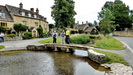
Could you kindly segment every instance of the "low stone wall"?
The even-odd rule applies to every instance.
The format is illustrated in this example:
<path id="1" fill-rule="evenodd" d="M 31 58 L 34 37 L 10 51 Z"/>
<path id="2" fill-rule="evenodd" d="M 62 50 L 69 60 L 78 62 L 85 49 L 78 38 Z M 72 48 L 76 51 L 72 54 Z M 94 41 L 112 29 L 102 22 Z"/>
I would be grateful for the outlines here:
<path id="1" fill-rule="evenodd" d="M 104 54 L 98 53 L 92 50 L 88 50 L 88 57 L 92 60 L 98 63 L 103 63 L 101 62 L 107 59 L 107 58 Z"/>
<path id="2" fill-rule="evenodd" d="M 22 40 L 22 37 L 12 37 L 14 38 L 10 37 L 4 37 L 4 41 L 13 41 Z"/>
<path id="3" fill-rule="evenodd" d="M 116 31 L 112 34 L 115 36 L 122 36 L 129 37 L 133 37 L 133 31 Z"/>

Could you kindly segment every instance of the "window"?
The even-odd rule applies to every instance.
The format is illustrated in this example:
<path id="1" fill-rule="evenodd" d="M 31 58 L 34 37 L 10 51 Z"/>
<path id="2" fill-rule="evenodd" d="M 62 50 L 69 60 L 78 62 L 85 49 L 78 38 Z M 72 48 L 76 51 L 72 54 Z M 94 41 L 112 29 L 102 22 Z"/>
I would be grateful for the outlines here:
<path id="1" fill-rule="evenodd" d="M 29 12 L 28 17 L 31 17 L 31 14 Z"/>
<path id="2" fill-rule="evenodd" d="M 36 23 L 35 21 L 35 26 L 38 27 L 39 26 L 37 21 Z"/>
<path id="3" fill-rule="evenodd" d="M 5 18 L 5 13 L 0 13 L 0 18 Z"/>
<path id="4" fill-rule="evenodd" d="M 27 22 L 26 21 L 22 21 L 23 26 L 24 25 L 27 25 Z"/>
<path id="5" fill-rule="evenodd" d="M 24 12 L 20 13 L 23 15 L 21 16 L 25 16 L 25 13 Z"/>
<path id="6" fill-rule="evenodd" d="M 35 16 L 34 14 L 34 18 L 37 18 L 36 14 Z"/>
<path id="7" fill-rule="evenodd" d="M 5 23 L 1 22 L 0 25 L 0 26 L 4 26 L 7 27 L 7 23 Z"/>

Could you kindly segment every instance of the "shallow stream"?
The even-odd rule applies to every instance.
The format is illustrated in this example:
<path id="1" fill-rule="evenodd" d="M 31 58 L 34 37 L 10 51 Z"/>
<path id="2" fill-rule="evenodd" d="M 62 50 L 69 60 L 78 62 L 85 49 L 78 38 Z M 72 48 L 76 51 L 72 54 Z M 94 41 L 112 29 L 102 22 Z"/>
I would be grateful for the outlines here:
<path id="1" fill-rule="evenodd" d="M 89 59 L 88 59 L 87 55 L 88 55 L 86 51 L 76 50 L 73 54 L 69 53 L 60 52 L 46 51 L 11 51 L 1 52 L 0 55 L 0 75 L 104 75 L 104 74 L 107 69 L 106 69 L 102 67 L 98 64 L 94 62 Z"/>

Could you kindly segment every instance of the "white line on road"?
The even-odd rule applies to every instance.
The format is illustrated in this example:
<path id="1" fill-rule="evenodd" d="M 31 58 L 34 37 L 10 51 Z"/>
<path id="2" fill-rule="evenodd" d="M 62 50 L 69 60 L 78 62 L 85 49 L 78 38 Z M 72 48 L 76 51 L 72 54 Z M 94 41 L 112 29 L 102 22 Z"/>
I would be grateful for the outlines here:
<path id="1" fill-rule="evenodd" d="M 122 40 L 122 44 L 123 42 L 129 50 L 133 53 L 133 49 L 124 42 Z"/>

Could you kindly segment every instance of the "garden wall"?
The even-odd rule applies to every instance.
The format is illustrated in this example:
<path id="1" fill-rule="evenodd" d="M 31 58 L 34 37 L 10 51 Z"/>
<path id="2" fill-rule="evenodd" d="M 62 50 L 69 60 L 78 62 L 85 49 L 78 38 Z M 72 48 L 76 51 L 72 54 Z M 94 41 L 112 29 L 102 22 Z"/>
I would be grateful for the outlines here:
<path id="1" fill-rule="evenodd" d="M 122 36 L 129 37 L 133 37 L 133 31 L 116 31 L 112 34 L 115 36 Z"/>
<path id="2" fill-rule="evenodd" d="M 4 37 L 4 41 L 13 41 L 22 40 L 22 37 Z"/>

